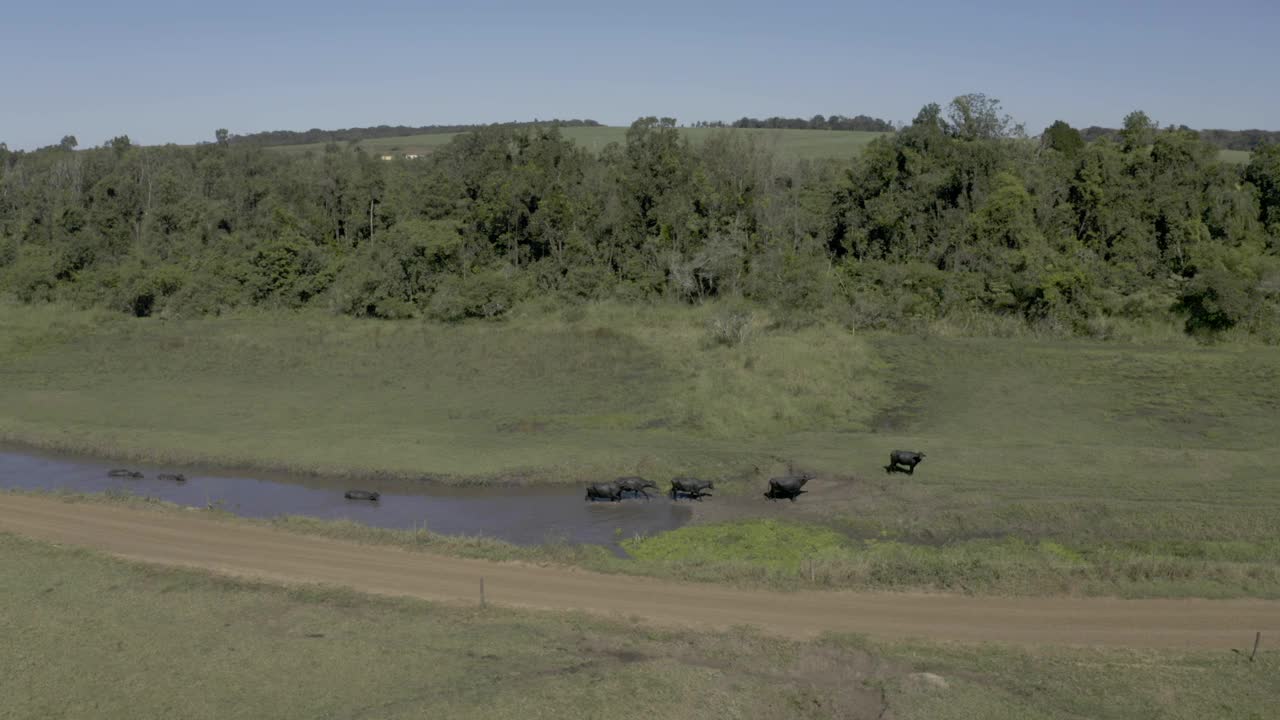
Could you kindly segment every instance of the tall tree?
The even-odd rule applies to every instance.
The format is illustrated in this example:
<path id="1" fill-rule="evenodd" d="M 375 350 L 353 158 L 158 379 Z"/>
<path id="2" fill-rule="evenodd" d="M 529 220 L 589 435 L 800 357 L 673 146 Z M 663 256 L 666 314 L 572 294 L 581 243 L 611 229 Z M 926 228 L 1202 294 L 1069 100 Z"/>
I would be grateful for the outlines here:
<path id="1" fill-rule="evenodd" d="M 1023 135 L 1023 128 L 1006 114 L 1002 114 L 1000 101 L 980 93 L 972 93 L 955 97 L 948 106 L 948 117 L 952 132 L 958 137 L 965 140 L 987 140 L 1018 136 Z"/>
<path id="2" fill-rule="evenodd" d="M 1042 146 L 1062 153 L 1069 156 L 1073 156 L 1083 149 L 1085 143 L 1079 131 L 1062 120 L 1058 120 L 1048 127 L 1042 135 Z"/>

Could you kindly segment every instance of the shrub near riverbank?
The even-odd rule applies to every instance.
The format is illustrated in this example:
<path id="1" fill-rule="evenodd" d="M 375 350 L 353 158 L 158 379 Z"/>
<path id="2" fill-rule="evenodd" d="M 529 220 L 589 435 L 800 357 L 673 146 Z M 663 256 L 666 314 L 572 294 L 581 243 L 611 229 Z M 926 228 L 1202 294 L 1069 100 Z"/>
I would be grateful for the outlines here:
<path id="1" fill-rule="evenodd" d="M 640 564 L 640 571 L 680 578 L 798 588 L 920 590 L 1019 595 L 1079 594 L 1130 597 L 1280 597 L 1280 543 L 1173 542 L 1137 544 L 1074 544 L 1050 540 L 1028 541 L 1015 537 L 961 541 L 932 545 L 890 540 L 854 540 L 828 527 L 764 520 L 686 527 L 649 538 L 627 540 L 623 545 Z"/>

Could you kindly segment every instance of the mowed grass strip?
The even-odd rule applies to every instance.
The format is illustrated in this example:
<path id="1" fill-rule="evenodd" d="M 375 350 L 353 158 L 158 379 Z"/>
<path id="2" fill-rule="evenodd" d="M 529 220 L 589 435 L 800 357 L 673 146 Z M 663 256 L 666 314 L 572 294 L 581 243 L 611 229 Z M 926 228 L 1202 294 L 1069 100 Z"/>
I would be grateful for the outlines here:
<path id="1" fill-rule="evenodd" d="M 410 718 L 829 718 L 833 717 L 958 718 L 1266 718 L 1280 689 L 1280 653 L 1264 646 L 1252 664 L 1227 649 L 1248 646 L 1250 638 L 1225 638 L 1222 652 L 1173 652 L 875 643 L 856 637 L 829 637 L 807 643 L 779 640 L 745 630 L 730 633 L 670 632 L 578 615 L 448 607 L 319 587 L 282 587 L 232 580 L 198 572 L 141 565 L 0 534 L 0 660 L 7 682 L 0 714 L 13 717 L 112 718 Z"/>

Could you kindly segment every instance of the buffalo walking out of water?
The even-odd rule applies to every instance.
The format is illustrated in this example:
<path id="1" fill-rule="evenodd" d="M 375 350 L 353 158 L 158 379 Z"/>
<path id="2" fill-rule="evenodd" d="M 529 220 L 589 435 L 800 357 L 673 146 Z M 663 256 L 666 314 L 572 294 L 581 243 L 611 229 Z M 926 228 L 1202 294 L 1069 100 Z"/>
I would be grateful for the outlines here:
<path id="1" fill-rule="evenodd" d="M 351 500 L 374 501 L 378 501 L 380 497 L 380 493 L 376 491 L 356 490 L 349 490 L 345 492 L 344 497 Z"/>
<path id="2" fill-rule="evenodd" d="M 763 494 L 771 500 L 786 499 L 794 502 L 797 497 L 807 491 L 803 490 L 804 485 L 813 477 L 809 474 L 805 473 L 798 475 L 790 475 L 769 479 L 769 490 Z"/>
<path id="3" fill-rule="evenodd" d="M 885 468 L 887 472 L 905 472 L 910 475 L 913 474 L 915 466 L 922 462 L 926 455 L 922 452 L 898 450 L 891 451 L 890 462 Z"/>
<path id="4" fill-rule="evenodd" d="M 651 497 L 646 490 L 651 489 L 657 492 L 657 484 L 642 477 L 635 476 L 619 477 L 615 481 L 623 493 L 632 493 L 633 495 L 642 496 L 647 500 Z"/>
<path id="5" fill-rule="evenodd" d="M 143 478 L 143 473 L 139 471 L 135 471 L 127 469 L 113 469 L 108 472 L 108 476 L 112 477 Z"/>
<path id="6" fill-rule="evenodd" d="M 162 473 L 157 476 L 158 479 L 164 481 L 168 481 L 180 483 L 184 483 L 187 479 L 184 474 L 178 473 Z"/>
<path id="7" fill-rule="evenodd" d="M 623 488 L 616 482 L 609 482 L 605 483 L 594 483 L 587 486 L 585 498 L 586 501 L 594 501 L 598 499 L 614 502 L 620 502 L 622 498 Z"/>
<path id="8" fill-rule="evenodd" d="M 706 491 L 714 488 L 713 481 L 684 477 L 677 477 L 672 480 L 669 495 L 672 500 L 677 500 L 682 493 L 692 499 L 701 501 L 704 496 L 712 496 Z"/>

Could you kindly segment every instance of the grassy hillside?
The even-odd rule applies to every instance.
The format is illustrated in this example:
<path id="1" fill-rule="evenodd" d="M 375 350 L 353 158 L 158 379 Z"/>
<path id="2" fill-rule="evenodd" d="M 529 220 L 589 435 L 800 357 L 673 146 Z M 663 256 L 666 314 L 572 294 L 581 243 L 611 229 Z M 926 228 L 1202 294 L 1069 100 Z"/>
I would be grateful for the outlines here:
<path id="1" fill-rule="evenodd" d="M 597 307 L 579 317 L 530 310 L 504 324 L 441 325 L 421 322 L 383 323 L 309 314 L 246 314 L 237 317 L 135 322 L 121 316 L 6 306 L 0 309 L 0 437 L 51 446 L 169 461 L 191 460 L 338 473 L 390 472 L 415 477 L 426 473 L 467 477 L 518 475 L 563 482 L 624 469 L 661 475 L 684 470 L 728 475 L 768 459 L 774 448 L 743 451 L 745 437 L 779 436 L 820 427 L 842 430 L 867 429 L 887 387 L 876 374 L 869 346 L 848 334 L 817 327 L 797 333 L 763 333 L 748 347 L 712 346 L 707 328 L 715 309 Z"/>
<path id="2" fill-rule="evenodd" d="M 780 157 L 801 159 L 848 158 L 857 155 L 864 146 L 882 134 L 867 132 L 779 129 L 734 129 L 729 132 L 746 134 L 764 146 L 773 149 Z M 450 142 L 457 134 L 425 134 L 411 136 L 365 140 L 359 144 L 370 153 L 402 156 L 409 154 L 427 154 Z M 627 128 L 622 127 L 572 127 L 562 129 L 563 135 L 592 152 L 598 152 L 611 142 L 624 143 Z M 699 143 L 714 133 L 726 131 L 710 128 L 684 128 L 680 132 L 694 143 Z M 275 149 L 282 152 L 297 153 L 323 150 L 324 143 L 284 146 Z"/>
<path id="3" fill-rule="evenodd" d="M 1263 718 L 1280 690 L 1280 654 L 1264 646 L 1253 664 L 1224 652 L 1172 652 L 911 644 L 883 645 L 848 636 L 794 643 L 745 631 L 723 634 L 664 631 L 575 615 L 455 608 L 315 587 L 281 588 L 129 563 L 0 534 L 0 607 L 21 610 L 0 614 L 0 661 L 13 688 L 0 702 L 0 714 L 8 716 L 146 720 L 180 715 L 185 718 L 493 718 L 827 718 L 831 717 L 958 718 Z"/>

